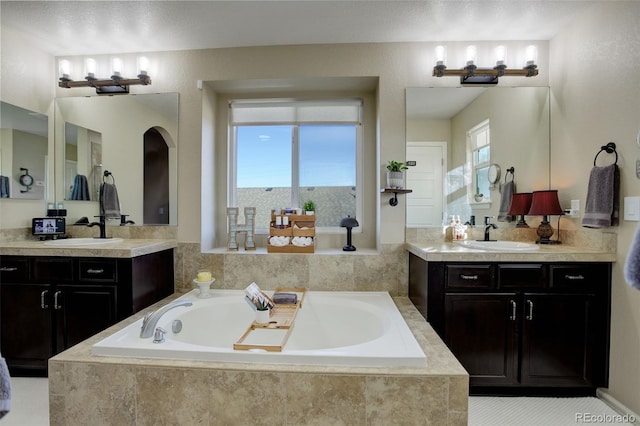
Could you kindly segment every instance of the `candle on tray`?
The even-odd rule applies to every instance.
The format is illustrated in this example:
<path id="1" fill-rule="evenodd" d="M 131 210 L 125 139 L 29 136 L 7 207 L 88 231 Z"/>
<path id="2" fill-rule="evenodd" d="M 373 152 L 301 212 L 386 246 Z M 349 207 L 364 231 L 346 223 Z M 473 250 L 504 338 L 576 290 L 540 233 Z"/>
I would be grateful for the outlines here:
<path id="1" fill-rule="evenodd" d="M 204 282 L 211 281 L 212 277 L 212 276 L 211 272 L 207 270 L 202 270 L 204 271 L 199 271 L 197 274 L 197 281 Z"/>

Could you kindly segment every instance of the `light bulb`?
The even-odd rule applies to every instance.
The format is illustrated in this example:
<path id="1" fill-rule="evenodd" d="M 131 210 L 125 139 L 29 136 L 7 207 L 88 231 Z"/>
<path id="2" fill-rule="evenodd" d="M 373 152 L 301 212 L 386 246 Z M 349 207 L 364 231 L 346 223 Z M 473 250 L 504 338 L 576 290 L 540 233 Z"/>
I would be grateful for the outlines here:
<path id="1" fill-rule="evenodd" d="M 123 65 L 123 63 L 121 59 L 116 57 L 111 59 L 111 63 L 112 71 L 112 75 L 115 76 L 120 77 Z"/>
<path id="2" fill-rule="evenodd" d="M 95 59 L 91 58 L 86 58 L 84 63 L 85 69 L 85 76 L 89 78 L 93 78 L 95 77 L 96 69 L 96 63 Z"/>
<path id="3" fill-rule="evenodd" d="M 138 59 L 138 68 L 139 74 L 143 75 L 147 75 L 149 68 L 149 61 L 147 57 L 143 56 L 139 56 Z"/>
<path id="4" fill-rule="evenodd" d="M 507 50 L 506 46 L 500 45 L 495 48 L 496 64 L 496 66 L 501 66 L 506 64 Z"/>
<path id="5" fill-rule="evenodd" d="M 525 56 L 526 60 L 526 65 L 524 66 L 528 66 L 535 65 L 537 61 L 537 48 L 535 45 L 531 45 L 526 48 Z"/>
<path id="6" fill-rule="evenodd" d="M 441 45 L 437 46 L 436 46 L 435 50 L 436 60 L 436 65 L 439 66 L 445 65 L 446 59 L 446 47 Z"/>
<path id="7" fill-rule="evenodd" d="M 71 66 L 69 60 L 63 59 L 59 61 L 59 72 L 60 78 L 69 79 Z"/>
<path id="8" fill-rule="evenodd" d="M 468 45 L 466 49 L 466 56 L 467 66 L 472 65 L 474 65 L 477 60 L 477 47 L 474 45 Z"/>

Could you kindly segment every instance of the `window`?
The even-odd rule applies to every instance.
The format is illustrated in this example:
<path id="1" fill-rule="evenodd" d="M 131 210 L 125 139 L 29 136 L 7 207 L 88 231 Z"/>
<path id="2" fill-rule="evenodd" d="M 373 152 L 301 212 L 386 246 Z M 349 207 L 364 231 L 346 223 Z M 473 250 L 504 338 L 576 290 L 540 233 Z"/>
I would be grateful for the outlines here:
<path id="1" fill-rule="evenodd" d="M 489 120 L 486 120 L 468 131 L 467 135 L 471 157 L 472 173 L 472 201 L 480 201 L 485 202 L 490 201 L 490 191 L 488 174 L 490 163 L 490 129 Z"/>
<path id="2" fill-rule="evenodd" d="M 316 205 L 316 223 L 318 228 L 338 228 L 341 219 L 347 215 L 357 217 L 360 209 L 358 180 L 359 172 L 358 154 L 361 150 L 361 118 L 362 100 L 350 100 L 299 101 L 270 99 L 266 100 L 237 100 L 230 103 L 230 143 L 228 204 L 239 208 L 256 207 L 256 231 L 265 233 L 269 226 L 270 210 L 288 207 L 302 207 L 305 201 L 312 200 Z"/>

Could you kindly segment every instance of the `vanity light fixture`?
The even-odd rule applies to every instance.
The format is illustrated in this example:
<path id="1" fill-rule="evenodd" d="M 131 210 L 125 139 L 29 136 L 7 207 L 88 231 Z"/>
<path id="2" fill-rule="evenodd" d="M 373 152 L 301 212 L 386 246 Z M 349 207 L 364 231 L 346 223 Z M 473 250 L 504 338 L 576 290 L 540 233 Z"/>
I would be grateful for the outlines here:
<path id="1" fill-rule="evenodd" d="M 523 69 L 509 69 L 506 64 L 507 55 L 507 50 L 505 46 L 499 46 L 495 49 L 496 63 L 493 68 L 478 68 L 476 64 L 477 58 L 477 50 L 476 46 L 468 46 L 466 53 L 466 64 L 464 68 L 458 69 L 447 69 L 446 63 L 446 46 L 436 46 L 436 63 L 433 69 L 433 77 L 460 76 L 460 84 L 472 84 L 493 85 L 498 83 L 499 77 L 506 76 L 515 76 L 532 77 L 538 75 L 538 71 L 536 63 L 537 57 L 537 48 L 533 45 L 527 47 L 525 63 Z"/>
<path id="2" fill-rule="evenodd" d="M 59 71 L 60 75 L 59 79 L 58 86 L 64 88 L 89 87 L 95 88 L 97 94 L 128 94 L 130 85 L 151 85 L 151 79 L 147 72 L 148 70 L 148 61 L 146 57 L 138 57 L 139 73 L 136 78 L 123 78 L 121 74 L 123 65 L 121 58 L 113 58 L 111 61 L 111 70 L 112 74 L 110 78 L 96 78 L 96 61 L 90 57 L 85 60 L 85 76 L 84 80 L 73 81 L 70 76 L 70 62 L 65 59 L 59 61 Z"/>
<path id="3" fill-rule="evenodd" d="M 548 220 L 548 215 L 563 215 L 563 211 L 560 205 L 558 198 L 557 190 L 544 190 L 542 191 L 534 191 L 532 196 L 531 207 L 527 215 L 536 215 L 543 216 L 543 219 L 536 232 L 539 238 L 535 243 L 544 244 L 557 244 L 561 243 L 559 239 L 559 229 L 558 232 L 558 238 L 554 240 L 549 239 L 553 235 L 554 231 Z"/>
<path id="4" fill-rule="evenodd" d="M 508 213 L 509 216 L 516 216 L 520 215 L 520 218 L 516 225 L 516 228 L 529 228 L 529 226 L 526 222 L 524 216 L 528 214 L 530 210 L 532 199 L 532 193 L 513 193 Z"/>

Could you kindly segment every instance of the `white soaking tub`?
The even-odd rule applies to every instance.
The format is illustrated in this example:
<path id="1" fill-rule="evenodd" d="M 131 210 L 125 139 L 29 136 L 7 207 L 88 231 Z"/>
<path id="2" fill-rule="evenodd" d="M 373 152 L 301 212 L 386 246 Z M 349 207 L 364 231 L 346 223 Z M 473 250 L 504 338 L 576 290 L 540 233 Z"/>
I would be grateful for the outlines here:
<path id="1" fill-rule="evenodd" d="M 233 344 L 239 339 L 254 320 L 256 313 L 244 302 L 244 290 L 212 290 L 210 298 L 202 299 L 197 297 L 199 290 L 194 290 L 175 300 L 188 300 L 193 302 L 192 306 L 175 308 L 167 312 L 157 324 L 167 331 L 164 343 L 153 343 L 153 338 L 140 339 L 141 319 L 95 344 L 92 348 L 93 355 L 105 356 L 215 361 L 226 362 L 291 364 L 304 365 L 339 365 L 369 367 L 426 367 L 426 357 L 391 298 L 387 292 L 329 292 L 309 291 L 306 295 L 290 336 L 281 352 L 269 352 L 261 350 L 233 350 Z M 175 320 L 181 320 L 182 330 L 176 333 L 171 330 Z M 266 329 L 262 334 L 281 332 Z M 281 339 L 275 334 L 268 334 L 275 339 Z"/>

